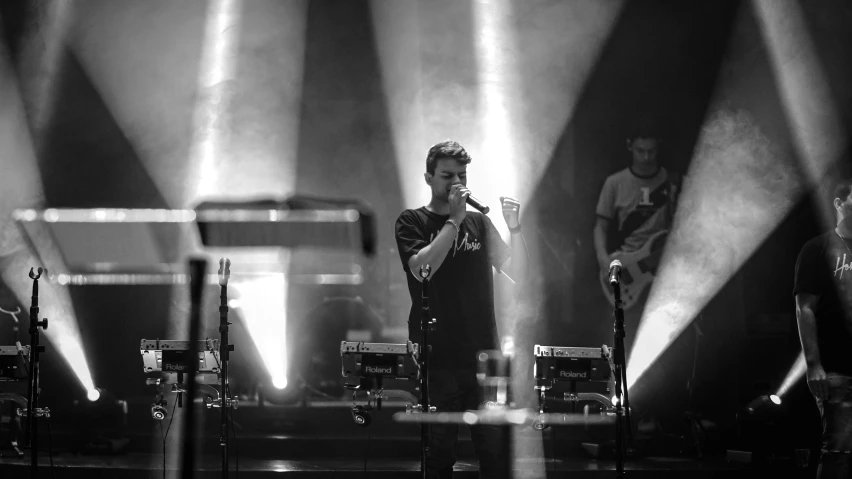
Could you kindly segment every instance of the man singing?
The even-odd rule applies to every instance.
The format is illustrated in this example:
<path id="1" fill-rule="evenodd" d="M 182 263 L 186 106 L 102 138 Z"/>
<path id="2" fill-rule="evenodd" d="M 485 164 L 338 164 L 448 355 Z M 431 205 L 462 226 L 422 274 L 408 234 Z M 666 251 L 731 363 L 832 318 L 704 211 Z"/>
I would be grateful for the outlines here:
<path id="1" fill-rule="evenodd" d="M 837 228 L 808 241 L 803 247 L 796 263 L 794 290 L 799 333 L 807 368 L 807 383 L 817 403 L 823 423 L 822 450 L 817 478 L 852 478 L 852 389 L 852 178 L 838 183 L 833 196 L 833 204 L 837 217 Z"/>
<path id="2" fill-rule="evenodd" d="M 422 285 L 420 274 L 421 266 L 428 265 L 430 269 L 428 294 L 431 316 L 437 320 L 435 332 L 429 336 L 431 345 L 429 383 L 431 404 L 440 412 L 459 412 L 479 407 L 479 391 L 476 375 L 476 353 L 481 350 L 498 349 L 498 343 L 494 306 L 492 266 L 506 273 L 517 282 L 526 274 L 526 254 L 519 221 L 520 203 L 512 198 L 502 198 L 502 213 L 511 234 L 511 250 L 501 238 L 488 216 L 465 209 L 468 196 L 466 168 L 472 159 L 458 142 L 447 140 L 433 146 L 427 154 L 425 180 L 431 190 L 431 199 L 427 206 L 403 211 L 395 223 L 395 235 L 412 302 L 409 320 L 409 336 L 412 342 L 420 343 L 420 333 Z M 510 459 L 502 429 L 474 425 L 471 435 L 483 478 L 510 477 Z M 429 477 L 451 478 L 459 429 L 457 424 L 432 425 L 427 460 Z"/>

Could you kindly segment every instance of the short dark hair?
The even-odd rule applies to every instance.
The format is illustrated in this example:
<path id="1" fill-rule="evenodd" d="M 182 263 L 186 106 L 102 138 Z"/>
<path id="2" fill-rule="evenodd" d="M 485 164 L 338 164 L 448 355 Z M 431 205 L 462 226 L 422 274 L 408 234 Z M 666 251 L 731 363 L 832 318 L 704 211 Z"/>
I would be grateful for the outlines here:
<path id="1" fill-rule="evenodd" d="M 852 193 L 852 177 L 839 181 L 834 190 L 831 202 L 834 203 L 834 199 L 839 198 L 844 201 L 849 197 L 850 193 Z"/>
<path id="2" fill-rule="evenodd" d="M 437 161 L 446 158 L 453 159 L 465 165 L 469 164 L 473 160 L 462 146 L 458 142 L 451 140 L 445 140 L 434 145 L 429 149 L 426 160 L 426 171 L 430 174 L 434 174 Z"/>

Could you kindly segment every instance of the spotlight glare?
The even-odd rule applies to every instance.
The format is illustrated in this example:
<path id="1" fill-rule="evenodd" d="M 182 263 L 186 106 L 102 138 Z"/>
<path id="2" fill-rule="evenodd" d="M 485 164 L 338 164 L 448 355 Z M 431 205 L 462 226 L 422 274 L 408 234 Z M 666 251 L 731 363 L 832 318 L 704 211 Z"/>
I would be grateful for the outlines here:
<path id="1" fill-rule="evenodd" d="M 474 23 L 477 33 L 476 54 L 479 89 L 479 104 L 481 109 L 478 113 L 481 122 L 482 142 L 478 149 L 474 143 L 474 151 L 479 150 L 483 157 L 490 158 L 485 169 L 481 163 L 471 163 L 469 169 L 477 179 L 477 194 L 493 207 L 501 193 L 520 198 L 517 182 L 519 166 L 515 160 L 519 156 L 518 145 L 521 139 L 511 120 L 518 115 L 517 104 L 511 101 L 519 89 L 517 57 L 511 53 L 516 51 L 514 31 L 511 26 L 513 6 L 506 0 L 497 0 L 488 4 L 479 2 L 474 4 Z M 506 230 L 500 222 L 494 222 L 498 230 Z"/>
<path id="2" fill-rule="evenodd" d="M 43 187 L 36 167 L 34 146 L 39 142 L 25 133 L 3 143 L 3 157 L 11 159 L 3 165 L 5 174 L 0 183 L 0 254 L 4 259 L 4 266 L 0 271 L 4 283 L 22 304 L 29 304 L 33 283 L 23 273 L 35 265 L 50 266 L 51 270 L 67 270 L 65 260 L 45 224 L 18 229 L 9 219 L 15 209 L 22 208 L 32 210 L 24 214 L 22 219 L 33 218 L 32 208 L 42 206 L 39 198 L 43 198 Z M 41 317 L 50 319 L 50 328 L 44 330 L 44 334 L 68 364 L 86 391 L 94 388 L 88 366 L 83 351 L 82 340 L 68 287 L 48 281 L 50 275 L 46 273 L 40 285 L 42 298 Z M 24 104 L 15 85 L 13 64 L 8 63 L 5 46 L 0 51 L 0 80 L 8 99 L 0 115 L 0 121 L 5 125 L 17 124 L 26 116 Z M 42 41 L 38 49 L 44 49 L 44 79 L 49 80 L 54 67 L 51 53 L 62 49 L 52 40 L 62 36 L 60 31 L 68 9 L 55 5 L 46 12 L 49 17 L 44 25 L 47 30 Z M 47 119 L 46 108 L 51 105 L 46 92 L 36 93 L 33 116 L 33 121 L 38 124 L 40 115 Z"/>
<path id="3" fill-rule="evenodd" d="M 229 80 L 233 80 L 236 66 L 234 60 L 239 37 L 241 11 L 239 2 L 235 0 L 213 0 L 208 3 L 207 18 L 204 36 L 204 44 L 198 78 L 199 100 L 196 105 L 193 118 L 194 132 L 190 154 L 192 171 L 191 180 L 195 182 L 189 191 L 202 198 L 216 194 L 221 176 L 221 169 L 217 163 L 223 155 L 224 141 L 222 131 L 226 126 L 225 120 L 232 94 L 228 88 Z"/>
<path id="4" fill-rule="evenodd" d="M 274 387 L 280 390 L 282 390 L 286 388 L 288 384 L 288 379 L 284 376 L 277 376 L 272 379 L 272 383 Z"/>
<path id="5" fill-rule="evenodd" d="M 781 397 L 805 374 L 806 368 L 806 364 L 804 354 L 801 352 L 783 381 L 775 395 Z"/>
<path id="6" fill-rule="evenodd" d="M 651 287 L 628 362 L 628 387 L 633 391 L 640 377 L 683 331 L 759 247 L 793 206 L 802 190 L 797 168 L 793 161 L 786 161 L 749 112 L 718 109 L 705 120 L 688 173 L 684 178 L 675 218 L 664 250 L 657 277 Z"/>
<path id="7" fill-rule="evenodd" d="M 88 400 L 93 402 L 97 401 L 100 397 L 101 396 L 100 391 L 96 388 L 92 389 L 91 389 L 87 392 L 87 396 Z"/>
<path id="8" fill-rule="evenodd" d="M 286 338 L 287 270 L 290 261 L 288 252 L 260 250 L 251 253 L 243 253 L 231 255 L 232 265 L 232 277 L 229 287 L 234 290 L 239 309 L 249 334 L 255 345 L 268 374 L 273 380 L 273 385 L 280 390 L 287 386 L 287 357 Z M 240 275 L 239 267 L 251 268 L 252 264 L 276 265 L 282 272 L 258 276 L 250 276 Z"/>
<path id="9" fill-rule="evenodd" d="M 673 227 L 671 237 L 690 237 L 680 242 L 684 250 L 691 249 L 690 255 L 664 253 L 660 274 L 652 289 L 627 369 L 637 379 L 689 323 L 706 303 L 726 282 L 776 226 L 797 200 L 805 183 L 799 179 L 799 168 L 770 151 L 763 151 L 760 133 L 755 122 L 740 122 L 735 115 L 730 118 L 718 116 L 715 123 L 705 127 L 690 173 L 696 183 L 712 190 L 699 194 L 683 190 L 679 206 L 691 203 L 709 208 L 711 203 L 717 211 L 692 211 L 693 223 L 711 224 L 712 231 L 700 232 L 701 225 L 694 229 Z M 811 185 L 818 184 L 832 161 L 839 157 L 846 140 L 833 99 L 800 5 L 791 1 L 751 0 L 779 89 L 785 113 L 802 168 Z M 716 258 L 728 256 L 727 264 L 717 259 L 700 268 L 688 263 L 687 257 L 707 257 L 708 253 Z M 714 141 L 709 133 L 754 131 L 756 135 L 733 134 L 735 141 Z M 644 337 L 669 336 L 662 348 L 649 352 Z M 797 364 L 782 385 L 783 392 L 799 377 L 802 366 Z M 827 208 L 819 208 L 825 225 L 834 226 L 834 212 Z M 682 262 L 681 271 L 677 271 L 676 261 Z M 644 318 L 655 318 L 652 324 Z M 678 216 L 685 216 L 681 207 Z"/>
<path id="10" fill-rule="evenodd" d="M 781 404 L 781 400 L 779 396 L 772 394 L 774 395 L 770 395 L 769 398 L 774 404 L 779 405 Z"/>
<path id="11" fill-rule="evenodd" d="M 762 35 L 768 50 L 791 135 L 805 171 L 814 184 L 818 184 L 831 162 L 840 156 L 847 141 L 827 78 L 826 72 L 820 63 L 816 45 L 809 30 L 802 7 L 798 2 L 788 1 L 752 0 Z M 829 208 L 819 208 L 823 220 L 834 228 L 834 211 Z"/>

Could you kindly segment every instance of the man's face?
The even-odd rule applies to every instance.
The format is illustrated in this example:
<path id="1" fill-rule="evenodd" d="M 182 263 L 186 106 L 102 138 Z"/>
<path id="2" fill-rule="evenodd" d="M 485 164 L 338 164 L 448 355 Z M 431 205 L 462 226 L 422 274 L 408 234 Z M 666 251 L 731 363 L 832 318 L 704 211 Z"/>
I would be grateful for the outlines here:
<path id="1" fill-rule="evenodd" d="M 835 207 L 838 212 L 838 222 L 845 221 L 847 224 L 852 223 L 852 193 L 851 191 L 848 197 L 841 201 L 839 198 L 835 199 Z"/>
<path id="2" fill-rule="evenodd" d="M 658 140 L 653 138 L 642 138 L 640 137 L 628 142 L 628 149 L 632 155 L 633 162 L 635 165 L 646 166 L 656 166 L 658 147 Z"/>
<path id="3" fill-rule="evenodd" d="M 456 184 L 467 185 L 467 178 L 466 173 L 467 165 L 451 158 L 437 159 L 434 174 L 425 173 L 426 182 L 431 188 L 433 197 L 444 201 L 448 201 L 448 195 L 451 187 Z"/>

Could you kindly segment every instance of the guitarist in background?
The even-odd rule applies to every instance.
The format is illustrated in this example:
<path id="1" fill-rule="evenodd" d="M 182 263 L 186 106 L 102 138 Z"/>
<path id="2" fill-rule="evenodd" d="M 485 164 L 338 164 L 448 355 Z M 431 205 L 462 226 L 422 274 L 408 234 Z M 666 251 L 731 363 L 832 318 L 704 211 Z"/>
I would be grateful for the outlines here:
<path id="1" fill-rule="evenodd" d="M 630 166 L 607 177 L 599 197 L 596 210 L 597 219 L 594 229 L 594 244 L 599 266 L 605 278 L 608 274 L 610 263 L 615 259 L 622 261 L 625 271 L 636 259 L 650 252 L 652 257 L 656 253 L 657 258 L 639 258 L 650 260 L 643 263 L 643 271 L 650 265 L 652 274 L 656 274 L 656 266 L 673 214 L 676 177 L 658 164 L 658 153 L 661 141 L 658 133 L 648 125 L 638 125 L 631 133 L 626 145 L 632 159 Z M 643 309 L 647 288 L 630 293 L 641 295 L 641 300 L 627 302 L 624 291 L 634 279 L 622 272 L 622 297 L 625 301 L 624 310 L 630 313 L 625 319 L 625 327 L 628 332 L 626 343 L 631 343 Z M 606 294 L 611 295 L 611 287 L 604 281 Z"/>

